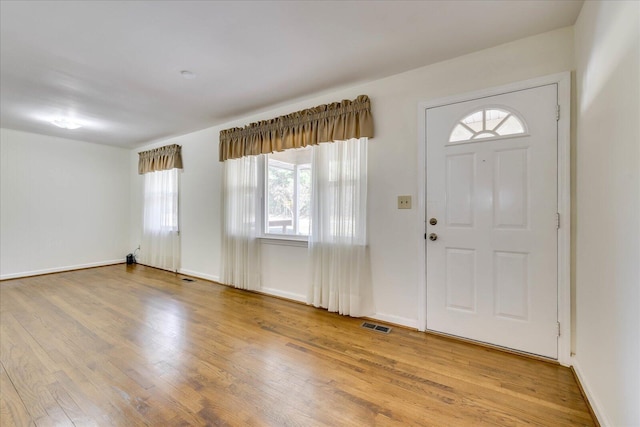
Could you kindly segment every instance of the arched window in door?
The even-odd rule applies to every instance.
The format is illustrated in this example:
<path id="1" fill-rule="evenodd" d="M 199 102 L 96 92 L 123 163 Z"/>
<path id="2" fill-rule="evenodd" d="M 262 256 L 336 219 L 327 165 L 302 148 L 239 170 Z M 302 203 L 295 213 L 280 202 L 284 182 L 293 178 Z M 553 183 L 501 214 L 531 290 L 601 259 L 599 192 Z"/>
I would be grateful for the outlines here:
<path id="1" fill-rule="evenodd" d="M 492 138 L 522 134 L 526 134 L 526 126 L 523 120 L 515 113 L 503 107 L 489 107 L 472 112 L 459 121 L 453 129 L 450 135 L 449 141 L 450 143 L 471 141 L 486 138 Z"/>

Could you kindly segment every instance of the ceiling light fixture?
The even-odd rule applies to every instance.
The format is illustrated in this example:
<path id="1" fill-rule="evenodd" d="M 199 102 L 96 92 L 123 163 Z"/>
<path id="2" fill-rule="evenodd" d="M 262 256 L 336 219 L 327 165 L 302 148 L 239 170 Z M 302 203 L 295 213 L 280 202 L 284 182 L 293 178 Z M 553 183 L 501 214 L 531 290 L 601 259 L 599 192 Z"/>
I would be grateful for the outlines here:
<path id="1" fill-rule="evenodd" d="M 188 79 L 194 79 L 196 78 L 196 74 L 188 70 L 182 70 L 180 73 L 183 78 Z"/>
<path id="2" fill-rule="evenodd" d="M 49 123 L 51 123 L 58 127 L 71 130 L 76 129 L 81 127 L 81 125 L 68 119 L 62 118 L 56 118 L 58 119 L 54 119 Z"/>

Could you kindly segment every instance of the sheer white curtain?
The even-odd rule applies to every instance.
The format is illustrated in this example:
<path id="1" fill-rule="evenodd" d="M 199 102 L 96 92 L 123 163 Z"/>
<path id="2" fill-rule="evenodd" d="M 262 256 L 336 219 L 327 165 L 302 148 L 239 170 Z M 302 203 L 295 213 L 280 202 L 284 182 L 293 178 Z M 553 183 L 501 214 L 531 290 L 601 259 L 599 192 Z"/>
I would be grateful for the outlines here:
<path id="1" fill-rule="evenodd" d="M 223 186 L 223 220 L 222 243 L 222 271 L 221 282 L 239 288 L 253 290 L 259 289 L 261 273 L 259 243 L 257 239 L 260 228 L 258 223 L 261 191 L 258 187 L 258 166 L 259 156 L 248 156 L 236 159 L 224 161 Z"/>
<path id="2" fill-rule="evenodd" d="M 144 205 L 143 228 L 140 257 L 141 263 L 172 271 L 178 271 L 180 262 L 180 252 L 178 207 L 179 169 L 173 169 L 144 173 Z"/>
<path id="3" fill-rule="evenodd" d="M 320 144 L 314 147 L 312 165 L 312 230 L 309 241 L 312 269 L 312 278 L 308 293 L 308 303 L 342 314 L 356 317 L 373 314 L 373 297 L 367 239 L 367 138 L 361 138 Z"/>

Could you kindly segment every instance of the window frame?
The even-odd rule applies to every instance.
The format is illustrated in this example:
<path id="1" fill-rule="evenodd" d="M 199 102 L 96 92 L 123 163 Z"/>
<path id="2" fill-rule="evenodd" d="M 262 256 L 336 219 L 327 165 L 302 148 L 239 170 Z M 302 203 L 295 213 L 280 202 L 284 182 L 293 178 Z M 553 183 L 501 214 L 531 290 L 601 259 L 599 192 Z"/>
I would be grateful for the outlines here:
<path id="1" fill-rule="evenodd" d="M 143 231 L 167 233 L 174 232 L 180 234 L 180 182 L 179 177 L 180 169 L 175 172 L 174 169 L 154 171 L 144 174 L 143 191 Z M 152 178 L 154 174 L 165 174 L 173 181 L 171 187 L 176 191 L 167 191 L 157 185 L 158 183 L 154 181 L 154 189 L 147 188 L 147 180 Z M 145 210 L 148 208 L 154 210 L 161 218 L 157 228 L 148 228 L 144 220 Z M 160 209 L 159 202 L 159 198 L 171 198 L 175 204 L 175 212 L 165 209 Z M 147 205 L 151 199 L 153 200 L 152 205 Z"/>
<path id="2" fill-rule="evenodd" d="M 519 112 L 510 107 L 497 104 L 487 104 L 478 109 L 470 110 L 461 116 L 454 124 L 449 133 L 449 138 L 445 144 L 447 146 L 459 145 L 486 141 L 490 141 L 504 139 L 526 137 L 530 135 L 528 125 Z M 510 117 L 508 116 L 513 116 L 523 128 L 522 132 L 503 135 L 497 134 L 493 136 L 483 137 L 478 138 L 477 135 L 486 132 L 495 133 L 495 130 L 501 127 L 504 122 Z M 486 124 L 486 112 L 490 110 L 500 110 L 507 113 L 507 116 L 491 130 L 487 130 L 484 128 Z M 483 121 L 483 129 L 478 131 L 474 130 L 467 125 L 463 123 L 466 118 L 477 113 L 482 113 Z M 466 139 L 451 141 L 454 130 L 461 125 L 474 134 L 470 138 Z"/>
<path id="3" fill-rule="evenodd" d="M 258 164 L 260 181 L 258 184 L 261 192 L 260 221 L 261 226 L 260 235 L 260 239 L 269 243 L 297 246 L 308 246 L 309 235 L 305 235 L 297 234 L 299 222 L 299 216 L 298 195 L 300 191 L 300 171 L 306 169 L 312 171 L 312 163 L 293 164 L 274 159 L 269 158 L 271 153 L 260 156 L 261 160 Z M 280 163 L 284 169 L 292 170 L 294 174 L 292 217 L 292 225 L 293 229 L 296 234 L 272 233 L 268 233 L 268 202 L 269 162 Z"/>

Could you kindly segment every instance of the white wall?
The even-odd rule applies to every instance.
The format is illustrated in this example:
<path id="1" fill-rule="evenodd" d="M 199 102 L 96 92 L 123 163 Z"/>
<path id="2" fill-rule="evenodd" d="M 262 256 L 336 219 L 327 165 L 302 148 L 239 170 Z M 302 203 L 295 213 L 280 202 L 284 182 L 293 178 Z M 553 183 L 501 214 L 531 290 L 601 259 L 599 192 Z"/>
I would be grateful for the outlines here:
<path id="1" fill-rule="evenodd" d="M 573 69 L 575 40 L 577 142 L 575 150 L 574 232 L 576 309 L 575 366 L 603 425 L 640 426 L 640 178 L 639 35 L 640 2 L 586 2 L 575 28 L 567 28 L 539 35 L 355 87 L 343 89 L 196 132 L 151 144 L 137 151 L 173 143 L 182 144 L 185 169 L 181 176 L 182 272 L 216 280 L 220 274 L 220 196 L 221 166 L 218 160 L 218 132 L 223 129 L 362 94 L 371 96 L 376 135 L 369 148 L 369 210 L 370 242 L 377 318 L 417 327 L 418 248 L 423 244 L 420 216 L 416 209 L 418 135 L 417 104 L 425 101 Z M 137 175 L 137 153 L 122 149 L 2 129 L 0 133 L 0 279 L 119 261 L 139 243 L 142 212 L 142 178 Z M 267 293 L 303 300 L 306 293 L 308 262 L 305 248 L 264 243 L 263 287 Z M 396 210 L 396 197 L 402 193 L 414 196 L 414 210 Z"/>
<path id="2" fill-rule="evenodd" d="M 576 345 L 575 366 L 604 426 L 640 426 L 640 124 L 640 2 L 585 2 L 575 28 L 575 45 L 577 88 L 577 174 L 576 275 Z"/>
<path id="3" fill-rule="evenodd" d="M 413 327 L 417 327 L 418 265 L 418 247 L 424 243 L 417 205 L 418 129 L 417 110 L 419 102 L 569 70 L 573 64 L 573 29 L 565 28 L 482 51 L 359 86 L 337 91 L 197 132 L 152 144 L 139 150 L 175 143 L 183 146 L 184 168 L 181 191 L 183 272 L 214 279 L 220 276 L 220 191 L 221 169 L 218 159 L 218 134 L 220 130 L 343 99 L 352 99 L 361 94 L 370 95 L 375 122 L 375 138 L 369 142 L 369 228 L 374 294 L 378 318 Z M 271 245 L 264 245 L 263 286 L 267 292 L 299 299 L 306 295 L 308 272 L 306 248 Z M 132 246 L 138 244 L 141 213 L 141 180 L 136 171 L 137 154 L 131 157 L 131 171 L 137 191 L 132 198 L 132 229 L 136 231 Z M 397 210 L 396 196 L 405 194 L 414 196 L 414 210 Z"/>
<path id="4" fill-rule="evenodd" d="M 124 261 L 126 255 L 129 230 L 129 150 L 4 129 L 0 129 L 0 279 L 8 278 Z"/>
<path id="5" fill-rule="evenodd" d="M 132 190 L 130 223 L 132 231 L 129 242 L 130 247 L 135 248 L 140 244 L 142 215 L 143 176 L 138 175 L 138 152 L 169 144 L 178 144 L 183 146 L 182 153 L 184 168 L 180 175 L 180 227 L 182 259 L 180 272 L 217 281 L 220 274 L 221 210 L 220 212 L 222 164 L 218 162 L 218 131 L 215 127 L 152 144 L 131 152 L 130 161 Z"/>

